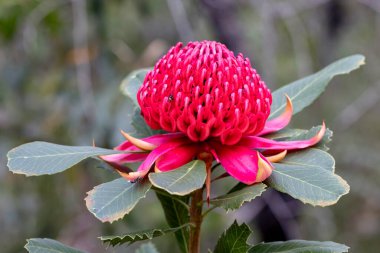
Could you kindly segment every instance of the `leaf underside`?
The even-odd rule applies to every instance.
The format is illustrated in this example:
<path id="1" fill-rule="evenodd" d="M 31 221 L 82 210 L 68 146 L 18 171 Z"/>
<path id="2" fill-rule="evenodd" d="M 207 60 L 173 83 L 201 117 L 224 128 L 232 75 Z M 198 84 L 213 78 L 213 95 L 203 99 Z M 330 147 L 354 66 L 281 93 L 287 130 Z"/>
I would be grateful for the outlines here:
<path id="1" fill-rule="evenodd" d="M 315 241 L 293 240 L 283 242 L 279 242 L 263 243 L 256 245 L 249 250 L 248 253 L 312 253 L 343 253 L 348 252 L 349 247 L 344 245 L 333 242 L 328 241 L 324 242 Z"/>
<path id="2" fill-rule="evenodd" d="M 169 233 L 173 233 L 183 228 L 189 226 L 187 225 L 183 225 L 185 226 L 175 228 L 159 229 L 154 229 L 137 232 L 116 236 L 104 236 L 100 237 L 100 240 L 105 243 L 108 243 L 113 246 L 120 245 L 127 243 L 129 245 L 136 242 L 146 240 L 150 240 L 156 237 L 158 237 Z"/>
<path id="3" fill-rule="evenodd" d="M 260 183 L 249 186 L 245 186 L 244 188 L 234 191 L 230 192 L 226 194 L 210 200 L 210 204 L 220 207 L 224 208 L 227 212 L 231 210 L 235 210 L 239 208 L 246 202 L 248 202 L 259 196 L 265 191 L 266 185 L 261 183 Z"/>
<path id="4" fill-rule="evenodd" d="M 34 238 L 32 239 L 28 239 L 25 248 L 29 253 L 86 253 L 84 252 L 65 245 L 57 241 L 51 239 L 43 238 Z"/>
<path id="5" fill-rule="evenodd" d="M 154 173 L 150 173 L 149 178 L 150 182 L 156 187 L 164 190 L 171 194 L 183 196 L 189 194 L 194 191 L 203 187 L 204 183 L 206 179 L 206 167 L 204 162 L 200 160 L 195 160 L 176 169 L 168 172 Z"/>
<path id="6" fill-rule="evenodd" d="M 272 173 L 272 175 L 264 182 L 269 186 L 279 191 L 286 193 L 303 202 L 316 206 L 327 206 L 336 203 L 342 195 L 347 194 L 349 190 L 348 184 L 339 176 L 334 173 L 335 162 L 332 156 L 322 150 L 310 148 L 310 149 L 304 150 L 289 154 L 281 163 L 275 163 L 273 164 L 275 168 Z"/>
<path id="7" fill-rule="evenodd" d="M 49 175 L 61 172 L 71 167 L 87 158 L 104 155 L 120 153 L 119 151 L 111 150 L 89 146 L 68 146 L 38 141 L 25 144 L 15 148 L 8 152 L 8 166 L 11 171 L 18 174 L 24 174 L 28 176 Z"/>
<path id="8" fill-rule="evenodd" d="M 139 201 L 140 199 L 144 198 L 151 187 L 151 184 L 146 180 L 140 180 L 134 183 L 126 181 L 124 178 L 120 178 L 97 186 L 95 188 L 87 193 L 88 195 L 85 200 L 88 210 L 96 216 L 100 221 L 113 223 L 112 222 L 122 218 L 132 210 Z"/>
<path id="9" fill-rule="evenodd" d="M 363 65 L 365 58 L 361 55 L 353 55 L 339 60 L 329 65 L 318 72 L 284 86 L 272 93 L 273 101 L 271 108 L 271 112 L 270 119 L 279 116 L 286 107 L 286 100 L 285 95 L 288 95 L 292 101 L 294 107 L 293 114 L 296 114 L 312 103 L 324 90 L 332 78 L 337 75 L 347 74 Z"/>
<path id="10" fill-rule="evenodd" d="M 136 106 L 138 106 L 137 97 L 137 92 L 138 90 L 142 84 L 146 75 L 151 69 L 150 68 L 146 68 L 144 69 L 139 69 L 132 72 L 123 80 L 120 86 L 120 89 L 123 94 L 131 99 Z"/>

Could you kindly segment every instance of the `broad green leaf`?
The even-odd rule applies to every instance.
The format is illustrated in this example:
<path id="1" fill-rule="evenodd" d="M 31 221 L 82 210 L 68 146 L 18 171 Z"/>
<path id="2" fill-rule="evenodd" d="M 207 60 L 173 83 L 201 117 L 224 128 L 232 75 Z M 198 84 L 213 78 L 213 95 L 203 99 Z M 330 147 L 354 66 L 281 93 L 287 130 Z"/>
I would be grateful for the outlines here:
<path id="1" fill-rule="evenodd" d="M 132 118 L 132 122 L 131 123 L 135 130 L 137 135 L 139 136 L 136 136 L 142 138 L 146 137 L 151 136 L 153 135 L 153 131 L 146 123 L 144 119 L 141 115 L 141 113 L 140 108 L 136 108 L 134 114 Z"/>
<path id="2" fill-rule="evenodd" d="M 151 69 L 146 68 L 148 69 L 142 69 L 136 70 L 132 72 L 123 80 L 121 85 L 120 86 L 122 93 L 128 97 L 133 101 L 136 106 L 138 106 L 137 97 L 137 92 L 140 87 L 142 84 L 146 75 Z"/>
<path id="3" fill-rule="evenodd" d="M 292 100 L 294 108 L 293 114 L 296 114 L 312 103 L 322 93 L 329 82 L 334 76 L 339 75 L 346 74 L 358 68 L 364 64 L 365 57 L 361 55 L 353 55 L 339 60 L 333 63 L 316 73 L 286 85 L 273 92 L 273 102 L 271 108 L 271 118 L 279 116 L 285 108 L 286 104 L 285 94 L 287 94 Z"/>
<path id="4" fill-rule="evenodd" d="M 261 243 L 251 248 L 247 253 L 312 253 L 341 253 L 348 252 L 349 247 L 344 245 L 329 241 L 322 242 L 316 241 L 292 240 L 284 242 L 279 242 Z"/>
<path id="5" fill-rule="evenodd" d="M 306 131 L 308 130 L 304 129 L 294 129 L 286 128 L 279 131 L 265 135 L 265 139 L 266 138 L 277 140 L 285 140 L 298 135 L 302 134 Z"/>
<path id="6" fill-rule="evenodd" d="M 146 240 L 150 240 L 156 237 L 158 237 L 169 233 L 173 233 L 185 227 L 189 226 L 188 224 L 181 227 L 174 228 L 160 229 L 154 229 L 137 232 L 127 234 L 118 236 L 103 236 L 99 238 L 105 243 L 108 243 L 113 246 L 120 245 L 125 244 L 123 243 L 128 243 L 129 245 L 136 242 Z"/>
<path id="7" fill-rule="evenodd" d="M 122 218 L 123 216 L 127 214 L 133 209 L 140 199 L 145 197 L 151 186 L 150 182 L 147 180 L 140 180 L 133 183 L 128 181 L 123 178 L 120 178 L 113 181 L 101 184 L 97 186 L 92 190 L 87 193 L 88 195 L 85 200 L 88 210 L 94 214 L 97 218 L 103 222 L 112 222 Z"/>
<path id="8" fill-rule="evenodd" d="M 203 187 L 206 177 L 206 172 L 205 163 L 200 160 L 195 160 L 174 170 L 168 172 L 154 173 L 149 173 L 149 179 L 152 184 L 156 187 L 164 190 L 170 193 L 170 194 L 183 196 Z"/>
<path id="9" fill-rule="evenodd" d="M 135 252 L 136 253 L 159 253 L 153 244 L 149 242 L 149 243 L 142 244 Z"/>
<path id="10" fill-rule="evenodd" d="M 141 86 L 147 73 L 152 69 L 150 67 L 145 69 L 141 69 L 134 71 L 127 76 L 122 82 L 120 88 L 123 94 L 129 98 L 130 98 L 133 103 L 133 109 L 132 107 L 133 114 L 131 124 L 135 130 L 135 136 L 139 138 L 150 136 L 164 132 L 160 130 L 154 130 L 149 127 L 141 115 L 141 111 L 139 105 L 137 101 L 137 94 L 138 90 Z"/>
<path id="11" fill-rule="evenodd" d="M 25 248 L 29 253 L 84 253 L 84 252 L 65 245 L 57 241 L 51 239 L 43 238 L 34 238 L 32 239 L 28 239 Z"/>
<path id="12" fill-rule="evenodd" d="M 185 224 L 189 223 L 189 219 L 188 208 L 183 204 L 188 204 L 189 200 L 189 196 L 171 196 L 163 192 L 156 191 L 156 195 L 160 202 L 165 215 L 166 220 L 168 224 L 171 228 L 181 227 Z M 183 228 L 175 232 L 175 236 L 181 251 L 181 252 L 188 253 L 188 242 L 189 236 L 188 227 L 183 227 Z"/>
<path id="13" fill-rule="evenodd" d="M 269 186 L 281 192 L 284 192 L 301 201 L 316 206 L 327 206 L 336 203 L 342 195 L 347 194 L 349 190 L 349 185 L 339 176 L 334 173 L 335 162 L 332 156 L 322 150 L 316 149 L 309 149 L 290 154 L 280 163 L 274 163 L 275 168 L 272 173 L 272 175 L 264 182 Z"/>
<path id="14" fill-rule="evenodd" d="M 239 208 L 244 204 L 242 203 L 248 202 L 259 196 L 265 191 L 266 185 L 262 184 L 263 183 L 259 183 L 251 186 L 247 186 L 241 189 L 234 191 L 232 191 L 224 195 L 210 200 L 210 203 L 213 205 L 224 208 L 227 212 L 230 210 L 234 210 Z"/>
<path id="15" fill-rule="evenodd" d="M 322 150 L 313 148 L 309 148 L 307 149 L 298 151 L 293 153 L 289 153 L 280 163 L 275 163 L 275 165 L 293 165 L 310 168 L 310 170 L 316 169 L 317 170 L 321 169 L 333 172 L 335 171 L 335 161 L 333 157 L 328 153 Z"/>
<path id="16" fill-rule="evenodd" d="M 142 138 L 158 134 L 166 133 L 162 130 L 155 130 L 150 128 L 145 121 L 141 114 L 140 108 L 136 108 L 133 115 L 131 124 L 135 130 L 135 136 L 139 138 Z"/>
<path id="17" fill-rule="evenodd" d="M 25 144 L 15 148 L 8 152 L 8 166 L 11 171 L 18 174 L 24 174 L 28 176 L 49 175 L 61 172 L 73 166 L 83 160 L 87 158 L 103 155 L 107 155 L 119 153 L 119 151 L 111 150 L 89 146 L 67 146 L 38 141 Z"/>
<path id="18" fill-rule="evenodd" d="M 223 233 L 219 239 L 215 248 L 214 253 L 245 253 L 249 250 L 249 245 L 247 244 L 247 240 L 251 232 L 250 228 L 245 224 L 244 223 L 240 225 L 237 224 L 236 219 L 233 224 Z"/>

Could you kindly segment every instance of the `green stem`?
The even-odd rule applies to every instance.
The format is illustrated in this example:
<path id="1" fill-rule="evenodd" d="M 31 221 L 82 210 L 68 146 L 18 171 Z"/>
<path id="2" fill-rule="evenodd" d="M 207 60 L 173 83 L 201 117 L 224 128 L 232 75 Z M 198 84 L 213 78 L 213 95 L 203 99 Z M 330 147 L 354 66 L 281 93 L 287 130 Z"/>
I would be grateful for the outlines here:
<path id="1" fill-rule="evenodd" d="M 205 211 L 202 215 L 203 218 L 206 216 L 212 211 L 218 207 L 216 206 L 214 206 Z"/>
<path id="2" fill-rule="evenodd" d="M 203 218 L 202 214 L 203 200 L 203 187 L 193 192 L 191 197 L 190 210 L 189 212 L 190 216 L 190 222 L 194 226 L 190 228 L 189 241 L 189 253 L 200 253 L 200 240 L 201 226 Z M 207 191 L 207 199 L 209 196 L 211 171 L 213 160 L 214 159 L 212 154 L 207 152 L 203 152 L 197 155 L 197 159 L 203 160 L 205 162 L 207 175 L 205 187 Z"/>
<path id="3" fill-rule="evenodd" d="M 203 193 L 203 189 L 200 189 L 195 191 L 192 195 L 190 209 L 190 221 L 194 226 L 190 227 L 189 248 L 189 253 L 199 253 L 200 251 L 200 236 L 202 220 Z"/>

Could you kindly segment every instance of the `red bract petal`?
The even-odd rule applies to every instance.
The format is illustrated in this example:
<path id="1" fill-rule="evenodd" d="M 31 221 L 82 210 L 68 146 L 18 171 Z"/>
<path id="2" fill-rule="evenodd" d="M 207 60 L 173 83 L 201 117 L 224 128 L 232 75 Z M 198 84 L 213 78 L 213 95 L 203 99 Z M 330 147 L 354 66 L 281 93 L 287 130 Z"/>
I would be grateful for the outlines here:
<path id="1" fill-rule="evenodd" d="M 148 153 L 128 153 L 124 154 L 117 154 L 113 155 L 101 156 L 100 158 L 107 162 L 114 164 L 118 164 L 121 165 L 125 163 L 130 163 L 143 161 L 148 155 Z M 140 151 L 136 147 L 134 151 Z M 127 151 L 132 151 L 132 148 L 131 148 Z"/>
<path id="2" fill-rule="evenodd" d="M 144 141 L 155 145 L 158 146 L 166 142 L 175 138 L 179 138 L 185 136 L 183 133 L 180 133 L 176 132 L 178 133 L 174 133 L 162 134 L 156 135 L 140 139 Z M 124 142 L 115 148 L 117 150 L 127 151 L 131 147 L 132 147 L 138 150 L 131 142 L 127 141 Z"/>
<path id="3" fill-rule="evenodd" d="M 122 135 L 131 143 L 138 148 L 145 151 L 150 151 L 156 148 L 157 147 L 156 145 L 146 141 L 134 137 L 121 130 Z"/>
<path id="4" fill-rule="evenodd" d="M 287 150 L 285 150 L 275 155 L 269 156 L 264 157 L 270 162 L 273 163 L 279 162 L 284 159 L 287 153 Z"/>
<path id="5" fill-rule="evenodd" d="M 213 154 L 229 174 L 237 180 L 246 184 L 251 184 L 256 182 L 256 178 L 258 170 L 258 152 L 249 148 L 242 146 L 233 146 L 213 145 L 214 150 Z"/>
<path id="6" fill-rule="evenodd" d="M 258 161 L 258 170 L 255 182 L 261 182 L 268 178 L 271 174 L 273 169 L 273 167 L 271 164 L 262 154 L 258 153 L 259 156 Z"/>
<path id="7" fill-rule="evenodd" d="M 159 146 L 151 152 L 149 154 L 145 160 L 139 167 L 137 171 L 138 173 L 135 174 L 136 179 L 140 177 L 144 177 L 149 171 L 158 158 L 159 158 L 163 155 L 180 146 L 185 145 L 189 143 L 189 140 L 186 138 L 179 138 L 177 139 L 169 140 L 169 141 Z"/>
<path id="8" fill-rule="evenodd" d="M 236 144 L 240 140 L 242 136 L 242 132 L 238 129 L 230 129 L 223 132 L 223 134 L 221 136 L 221 142 L 226 145 L 232 145 Z"/>
<path id="9" fill-rule="evenodd" d="M 292 103 L 289 97 L 286 95 L 287 104 L 284 112 L 278 117 L 274 119 L 270 120 L 267 121 L 265 125 L 263 130 L 258 134 L 259 136 L 278 131 L 282 129 L 288 125 L 291 120 L 293 112 L 293 108 Z"/>
<path id="10" fill-rule="evenodd" d="M 315 136 L 307 140 L 291 141 L 277 141 L 260 137 L 252 136 L 248 136 L 243 138 L 239 145 L 243 145 L 247 147 L 255 149 L 274 150 L 293 150 L 306 148 L 314 145 L 318 143 L 324 136 L 326 129 L 324 121 L 322 127 L 320 130 Z"/>
<path id="11" fill-rule="evenodd" d="M 117 164 L 121 165 L 125 163 L 129 163 L 138 162 L 142 161 L 148 157 L 148 153 L 127 153 L 123 154 L 119 154 L 103 156 L 99 157 L 102 159 L 113 164 Z M 168 141 L 185 136 L 184 134 L 180 133 L 172 133 L 166 134 L 157 135 L 141 139 L 142 141 L 150 143 L 157 146 L 162 144 Z M 129 141 L 125 141 L 114 149 L 127 152 L 144 152 L 135 146 Z"/>
<path id="12" fill-rule="evenodd" d="M 183 145 L 185 146 L 180 146 L 167 152 L 159 157 L 156 162 L 155 168 L 156 172 L 164 172 L 179 168 L 180 166 L 184 165 L 193 160 L 197 153 L 199 148 L 197 145 Z"/>

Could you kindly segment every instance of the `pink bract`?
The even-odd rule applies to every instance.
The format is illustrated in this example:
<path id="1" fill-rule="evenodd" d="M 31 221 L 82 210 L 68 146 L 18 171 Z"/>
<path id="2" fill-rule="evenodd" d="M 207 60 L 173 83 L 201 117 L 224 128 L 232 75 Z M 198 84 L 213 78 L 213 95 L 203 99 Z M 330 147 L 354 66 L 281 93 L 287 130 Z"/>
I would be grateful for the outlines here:
<path id="1" fill-rule="evenodd" d="M 303 149 L 316 144 L 323 138 L 326 129 L 324 124 L 318 133 L 313 137 L 307 140 L 287 141 L 275 141 L 261 136 L 283 129 L 287 126 L 291 119 L 293 111 L 292 101 L 288 97 L 284 112 L 276 118 L 268 120 L 272 98 L 270 91 L 255 70 L 251 66 L 250 61 L 241 54 L 236 56 L 221 43 L 211 41 L 191 42 L 185 46 L 180 43 L 173 47 L 158 61 L 153 70 L 146 75 L 144 82 L 136 95 L 141 109 L 141 113 L 148 125 L 154 129 L 162 129 L 170 133 L 137 139 L 123 132 L 127 140 L 115 149 L 127 152 L 122 154 L 103 156 L 104 160 L 109 163 L 125 178 L 132 181 L 144 177 L 153 169 L 158 173 L 173 170 L 191 161 L 207 154 L 221 164 L 229 175 L 246 184 L 251 184 L 263 181 L 270 176 L 273 169 L 272 163 L 277 162 L 284 158 L 287 150 Z M 136 172 L 130 172 L 124 167 L 124 163 L 142 161 Z M 261 153 L 267 150 L 275 151 L 279 153 L 271 157 L 266 157 Z"/>

